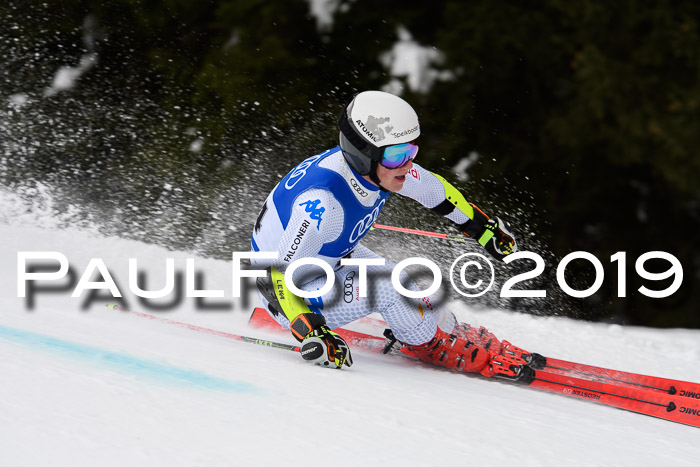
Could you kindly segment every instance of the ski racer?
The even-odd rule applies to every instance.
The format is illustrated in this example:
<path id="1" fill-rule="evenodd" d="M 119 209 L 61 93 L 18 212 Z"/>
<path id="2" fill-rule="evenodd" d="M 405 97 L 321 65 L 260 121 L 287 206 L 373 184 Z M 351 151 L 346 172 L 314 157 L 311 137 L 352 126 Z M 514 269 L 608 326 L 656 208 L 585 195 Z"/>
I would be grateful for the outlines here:
<path id="1" fill-rule="evenodd" d="M 453 313 L 436 309 L 428 298 L 414 299 L 402 296 L 394 288 L 390 279 L 394 263 L 386 261 L 384 266 L 369 266 L 367 298 L 355 293 L 353 283 L 359 279 L 359 266 L 339 264 L 342 258 L 382 258 L 360 243 L 376 220 L 391 192 L 414 199 L 432 211 L 453 221 L 461 232 L 478 241 L 494 258 L 500 260 L 517 249 L 514 238 L 499 218 L 487 216 L 446 180 L 415 163 L 420 126 L 416 112 L 404 99 L 386 92 L 366 91 L 358 94 L 343 108 L 339 119 L 340 145 L 308 158 L 292 169 L 275 187 L 264 202 L 254 228 L 251 243 L 253 252 L 277 252 L 277 260 L 253 258 L 252 263 L 259 269 L 268 268 L 268 276 L 257 280 L 259 297 L 271 316 L 300 342 L 301 356 L 307 361 L 333 368 L 350 367 L 353 362 L 348 344 L 332 330 L 375 312 L 379 312 L 406 351 L 421 360 L 458 371 L 517 378 L 518 364 L 524 363 L 522 351 L 505 341 L 501 342 L 488 330 L 457 322 Z M 291 262 L 308 257 L 320 259 L 333 268 L 336 286 L 323 296 L 304 299 L 292 293 L 285 284 L 284 275 Z M 293 271 L 292 282 L 301 290 L 312 293 L 326 284 L 325 271 L 315 264 L 306 264 Z M 406 273 L 402 271 L 400 281 L 408 290 L 419 289 Z"/>

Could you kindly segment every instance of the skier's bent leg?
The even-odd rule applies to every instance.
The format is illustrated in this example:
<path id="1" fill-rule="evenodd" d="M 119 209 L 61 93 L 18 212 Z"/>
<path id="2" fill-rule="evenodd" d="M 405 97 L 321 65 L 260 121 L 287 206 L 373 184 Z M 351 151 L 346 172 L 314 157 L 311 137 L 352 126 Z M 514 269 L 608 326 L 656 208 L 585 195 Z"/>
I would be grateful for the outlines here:
<path id="1" fill-rule="evenodd" d="M 429 299 L 414 300 L 397 298 L 382 314 L 397 338 L 405 344 L 407 351 L 422 361 L 462 372 L 477 372 L 488 377 L 496 375 L 515 379 L 520 377 L 523 364 L 527 363 L 522 356 L 527 353 L 505 341 L 501 341 L 484 327 L 475 328 L 463 323 L 457 324 L 454 316 L 450 311 L 439 312 L 433 307 Z M 401 279 L 403 283 L 408 283 L 408 289 L 418 290 L 415 284 L 406 276 Z"/>
<path id="2" fill-rule="evenodd" d="M 480 372 L 488 376 L 493 374 L 489 369 L 491 354 L 482 345 L 486 338 L 492 347 L 500 349 L 500 341 L 485 331 L 478 337 L 478 331 L 471 334 L 482 339 L 477 342 L 456 335 L 455 331 L 460 329 L 456 324 L 456 319 L 451 312 L 438 310 L 427 296 L 420 299 L 405 297 L 397 292 L 390 281 L 390 276 L 374 274 L 373 281 L 381 298 L 377 309 L 390 327 L 394 336 L 406 346 L 407 350 L 420 360 L 433 364 L 464 372 Z M 419 290 L 417 284 L 403 271 L 399 279 L 404 288 L 415 291 Z M 393 263 L 387 266 L 393 268 Z"/>
<path id="3" fill-rule="evenodd" d="M 317 299 L 311 306 L 322 312 L 331 328 L 337 328 L 375 312 L 379 312 L 391 329 L 396 339 L 403 343 L 417 358 L 430 363 L 459 371 L 480 372 L 486 368 L 490 360 L 489 351 L 483 347 L 483 340 L 488 339 L 492 347 L 500 349 L 500 342 L 490 333 L 464 327 L 475 339 L 469 340 L 454 334 L 463 328 L 456 326 L 456 319 L 451 312 L 436 309 L 429 297 L 417 299 L 403 296 L 393 286 L 391 276 L 395 263 L 388 262 L 383 266 L 368 267 L 367 297 L 359 297 L 359 271 L 357 266 L 343 266 L 335 272 L 336 285 L 329 293 Z M 405 271 L 400 274 L 400 282 L 407 290 L 418 291 L 418 286 Z M 325 285 L 325 278 L 320 278 L 301 286 L 306 291 L 317 290 Z M 379 257 L 366 248 L 359 247 L 351 257 Z"/>

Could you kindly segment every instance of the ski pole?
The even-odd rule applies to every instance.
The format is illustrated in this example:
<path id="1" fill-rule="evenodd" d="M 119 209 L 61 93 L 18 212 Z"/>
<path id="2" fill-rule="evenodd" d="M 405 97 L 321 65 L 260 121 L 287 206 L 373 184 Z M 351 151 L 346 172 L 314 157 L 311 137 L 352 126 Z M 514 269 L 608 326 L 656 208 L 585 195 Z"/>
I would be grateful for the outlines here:
<path id="1" fill-rule="evenodd" d="M 299 352 L 300 348 L 299 346 L 250 337 L 216 330 L 157 316 L 130 310 L 120 306 L 115 303 L 110 303 L 106 305 L 109 309 L 124 312 L 143 318 L 151 319 L 184 328 L 205 333 L 249 343 L 271 347 L 291 351 Z"/>
<path id="2" fill-rule="evenodd" d="M 377 229 L 396 231 L 404 233 L 440 238 L 452 241 L 465 242 L 471 242 L 475 241 L 473 238 L 457 234 L 450 234 L 413 229 L 378 224 L 374 223 L 370 230 Z"/>

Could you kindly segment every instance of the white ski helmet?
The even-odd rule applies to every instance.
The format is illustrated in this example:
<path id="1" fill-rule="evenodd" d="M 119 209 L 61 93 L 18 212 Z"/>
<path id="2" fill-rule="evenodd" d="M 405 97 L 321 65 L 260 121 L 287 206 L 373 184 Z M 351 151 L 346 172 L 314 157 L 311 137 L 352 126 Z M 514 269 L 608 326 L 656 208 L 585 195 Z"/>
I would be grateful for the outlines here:
<path id="1" fill-rule="evenodd" d="M 399 167 L 417 155 L 418 146 L 411 144 L 420 134 L 419 118 L 413 108 L 403 99 L 390 93 L 379 91 L 364 91 L 354 96 L 352 100 L 342 111 L 339 119 L 340 143 L 343 154 L 349 165 L 361 175 L 368 175 L 379 185 L 376 175 L 376 168 L 379 163 L 389 168 Z M 389 155 L 393 156 L 393 160 L 388 161 Z"/>

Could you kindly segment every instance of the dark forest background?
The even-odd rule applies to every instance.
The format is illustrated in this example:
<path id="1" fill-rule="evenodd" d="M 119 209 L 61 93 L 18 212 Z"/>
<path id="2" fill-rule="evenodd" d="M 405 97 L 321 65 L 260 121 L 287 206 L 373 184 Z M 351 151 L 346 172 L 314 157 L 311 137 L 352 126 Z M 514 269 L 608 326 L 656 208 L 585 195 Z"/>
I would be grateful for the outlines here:
<path id="1" fill-rule="evenodd" d="M 320 27 L 307 1 L 211 0 L 3 1 L 0 26 L 0 182 L 36 205 L 49 190 L 53 209 L 69 223 L 94 222 L 104 231 L 222 258 L 248 247 L 249 235 L 262 200 L 278 179 L 300 160 L 337 144 L 336 118 L 341 107 L 356 91 L 381 88 L 394 79 L 380 57 L 392 49 L 403 29 L 421 46 L 434 47 L 443 59 L 432 65 L 445 79 L 435 81 L 429 89 L 415 90 L 403 79 L 403 97 L 413 104 L 422 120 L 420 163 L 447 176 L 484 210 L 512 221 L 522 249 L 539 252 L 548 262 L 546 273 L 528 286 L 548 289 L 547 301 L 511 300 L 497 305 L 532 313 L 555 314 L 656 326 L 700 327 L 700 90 L 700 3 L 693 0 L 658 1 L 435 1 L 408 7 L 405 1 L 336 1 L 331 26 Z M 588 299 L 573 299 L 556 292 L 555 269 L 561 257 L 577 249 L 593 253 L 606 266 L 604 289 Z M 662 290 L 671 280 L 653 283 L 640 279 L 633 268 L 637 256 L 652 250 L 668 251 L 681 260 L 685 274 L 682 288 L 668 299 L 651 299 L 635 291 L 642 285 Z M 380 220 L 400 226 L 448 230 L 450 225 L 400 200 L 394 200 Z M 373 243 L 398 238 L 405 250 L 434 251 L 453 259 L 459 247 L 374 232 Z M 71 89 L 52 91 L 51 82 L 61 67 L 75 67 L 88 64 Z M 617 251 L 627 251 L 628 297 L 617 299 L 617 267 L 609 258 Z M 579 260 L 568 269 L 569 284 L 582 290 L 592 283 L 592 270 Z M 473 152 L 479 154 L 465 181 L 450 175 L 451 168 Z M 648 270 L 664 271 L 668 263 L 651 261 Z"/>

